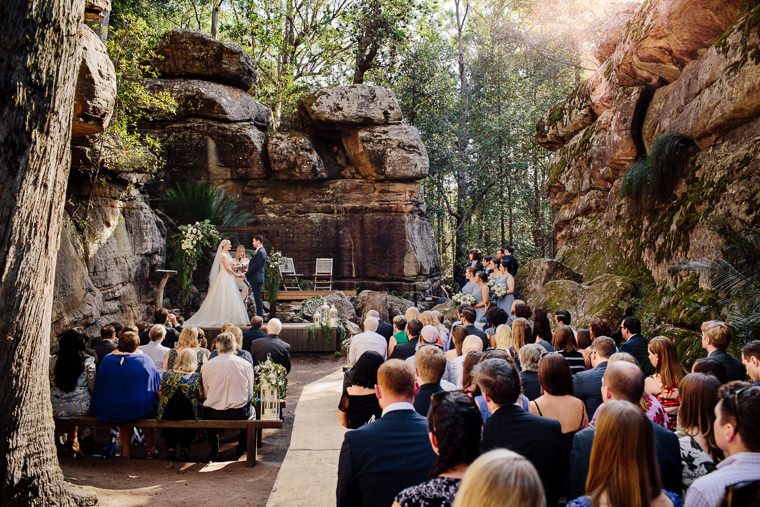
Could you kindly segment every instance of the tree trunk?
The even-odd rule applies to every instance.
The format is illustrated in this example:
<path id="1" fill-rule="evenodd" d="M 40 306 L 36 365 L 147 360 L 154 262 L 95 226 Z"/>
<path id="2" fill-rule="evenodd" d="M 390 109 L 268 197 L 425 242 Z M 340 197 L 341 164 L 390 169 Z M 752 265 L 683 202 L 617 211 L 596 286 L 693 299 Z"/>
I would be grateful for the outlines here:
<path id="1" fill-rule="evenodd" d="M 213 38 L 217 38 L 218 32 L 218 25 L 219 5 L 215 4 L 212 10 L 211 31 L 211 35 Z"/>
<path id="2" fill-rule="evenodd" d="M 5 317 L 0 320 L 0 446 L 0 505 L 94 505 L 95 496 L 84 494 L 65 482 L 56 457 L 48 375 L 53 285 L 70 159 L 70 141 L 73 101 L 80 58 L 78 31 L 82 25 L 85 0 L 3 0 L 0 4 L 0 41 L 3 51 L 0 60 L 0 150 L 0 167 L 3 171 L 0 206 L 0 266 L 3 274 L 0 284 L 0 310 Z"/>

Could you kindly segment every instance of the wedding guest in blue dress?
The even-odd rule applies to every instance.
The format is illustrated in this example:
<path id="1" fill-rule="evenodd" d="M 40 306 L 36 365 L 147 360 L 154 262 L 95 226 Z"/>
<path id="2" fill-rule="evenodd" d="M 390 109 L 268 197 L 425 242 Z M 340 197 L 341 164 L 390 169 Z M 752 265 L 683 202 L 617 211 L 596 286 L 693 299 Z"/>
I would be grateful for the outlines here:
<path id="1" fill-rule="evenodd" d="M 92 401 L 92 409 L 95 417 L 100 421 L 119 423 L 146 417 L 153 417 L 156 408 L 161 377 L 152 360 L 149 356 L 138 352 L 139 338 L 137 333 L 127 332 L 120 337 L 117 349 L 103 358 L 97 373 L 97 379 Z M 130 441 L 133 427 L 121 425 L 119 429 L 123 457 L 129 457 L 131 453 Z M 158 454 L 153 444 L 153 430 L 144 431 L 147 448 L 147 458 L 153 458 Z"/>
<path id="2" fill-rule="evenodd" d="M 683 505 L 679 495 L 662 489 L 661 482 L 655 455 L 653 428 L 642 409 L 627 401 L 609 400 L 601 406 L 594 436 L 586 485 L 586 495 L 567 502 L 567 507 L 585 507 L 602 504 L 609 505 L 643 505 L 669 507 L 679 507 Z"/>

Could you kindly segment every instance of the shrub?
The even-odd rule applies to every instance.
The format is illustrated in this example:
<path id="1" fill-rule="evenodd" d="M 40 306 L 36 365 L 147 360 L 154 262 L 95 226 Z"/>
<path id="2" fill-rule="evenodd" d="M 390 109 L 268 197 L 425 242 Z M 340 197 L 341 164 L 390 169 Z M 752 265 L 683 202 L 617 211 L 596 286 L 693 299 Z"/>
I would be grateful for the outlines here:
<path id="1" fill-rule="evenodd" d="M 186 224 L 209 220 L 212 225 L 224 227 L 232 227 L 248 225 L 252 222 L 253 216 L 249 211 L 241 207 L 236 198 L 222 189 L 203 182 L 190 182 L 178 185 L 166 192 L 166 213 L 178 223 Z"/>

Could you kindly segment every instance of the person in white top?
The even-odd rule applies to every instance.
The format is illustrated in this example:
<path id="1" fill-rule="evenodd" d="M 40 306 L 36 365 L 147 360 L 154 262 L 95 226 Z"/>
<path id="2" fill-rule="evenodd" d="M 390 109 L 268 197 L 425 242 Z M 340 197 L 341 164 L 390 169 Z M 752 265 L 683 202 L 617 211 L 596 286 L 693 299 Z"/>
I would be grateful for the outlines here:
<path id="1" fill-rule="evenodd" d="M 350 365 L 355 364 L 359 357 L 365 352 L 369 350 L 376 351 L 382 356 L 384 360 L 387 359 L 387 343 L 384 337 L 376 332 L 379 322 L 377 318 L 371 317 L 367 317 L 364 321 L 364 332 L 353 336 L 351 339 L 351 343 L 348 356 L 348 361 Z"/>
<path id="2" fill-rule="evenodd" d="M 160 344 L 166 336 L 166 329 L 164 325 L 156 324 L 150 329 L 149 334 L 150 341 L 148 344 L 140 346 L 138 349 L 151 358 L 160 374 L 164 374 L 163 363 L 170 349 Z"/>
<path id="3" fill-rule="evenodd" d="M 203 414 L 205 419 L 227 420 L 232 419 L 249 419 L 255 417 L 255 411 L 251 405 L 254 397 L 254 373 L 251 363 L 235 355 L 236 347 L 236 339 L 232 333 L 226 332 L 218 335 L 215 341 L 217 350 L 219 355 L 209 360 L 202 366 L 201 371 L 203 387 L 206 398 L 203 404 Z M 212 448 L 209 461 L 217 460 L 219 453 L 219 430 L 211 430 L 209 436 L 210 443 Z M 246 446 L 246 430 L 242 430 L 237 450 L 237 458 L 244 453 Z"/>
<path id="4" fill-rule="evenodd" d="M 451 362 L 451 368 L 452 372 L 451 374 L 458 389 L 462 389 L 463 369 L 463 363 L 469 351 L 483 351 L 483 342 L 480 337 L 473 335 L 468 335 L 465 339 L 462 346 L 462 355 L 454 358 Z"/>

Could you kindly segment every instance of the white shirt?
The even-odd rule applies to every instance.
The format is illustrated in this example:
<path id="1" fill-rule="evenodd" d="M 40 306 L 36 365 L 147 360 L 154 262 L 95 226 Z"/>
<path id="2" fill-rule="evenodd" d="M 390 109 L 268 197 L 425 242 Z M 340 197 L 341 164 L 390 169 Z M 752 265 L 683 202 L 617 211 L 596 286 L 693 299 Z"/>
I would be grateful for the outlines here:
<path id="1" fill-rule="evenodd" d="M 382 412 L 382 416 L 384 416 L 388 413 L 393 411 L 404 410 L 410 410 L 415 411 L 413 404 L 409 402 L 395 402 L 388 405 L 384 408 Z"/>
<path id="2" fill-rule="evenodd" d="M 450 361 L 451 367 L 451 372 L 449 376 L 449 381 L 453 383 L 460 389 L 462 388 L 463 370 L 463 363 L 466 356 L 464 354 L 453 359 Z"/>
<path id="3" fill-rule="evenodd" d="M 170 349 L 161 345 L 161 340 L 155 340 L 145 345 L 139 346 L 139 350 L 152 359 L 159 373 L 163 374 L 163 362 Z"/>
<path id="4" fill-rule="evenodd" d="M 379 353 L 383 357 L 383 361 L 387 359 L 387 342 L 383 336 L 373 331 L 366 331 L 352 336 L 348 357 L 349 364 L 353 365 L 364 352 L 371 350 Z"/>
<path id="5" fill-rule="evenodd" d="M 232 351 L 217 356 L 209 360 L 202 366 L 201 371 L 203 387 L 206 397 L 203 405 L 215 410 L 224 410 L 244 407 L 253 399 L 254 391 L 254 377 L 252 365 L 247 361 L 236 356 Z"/>

